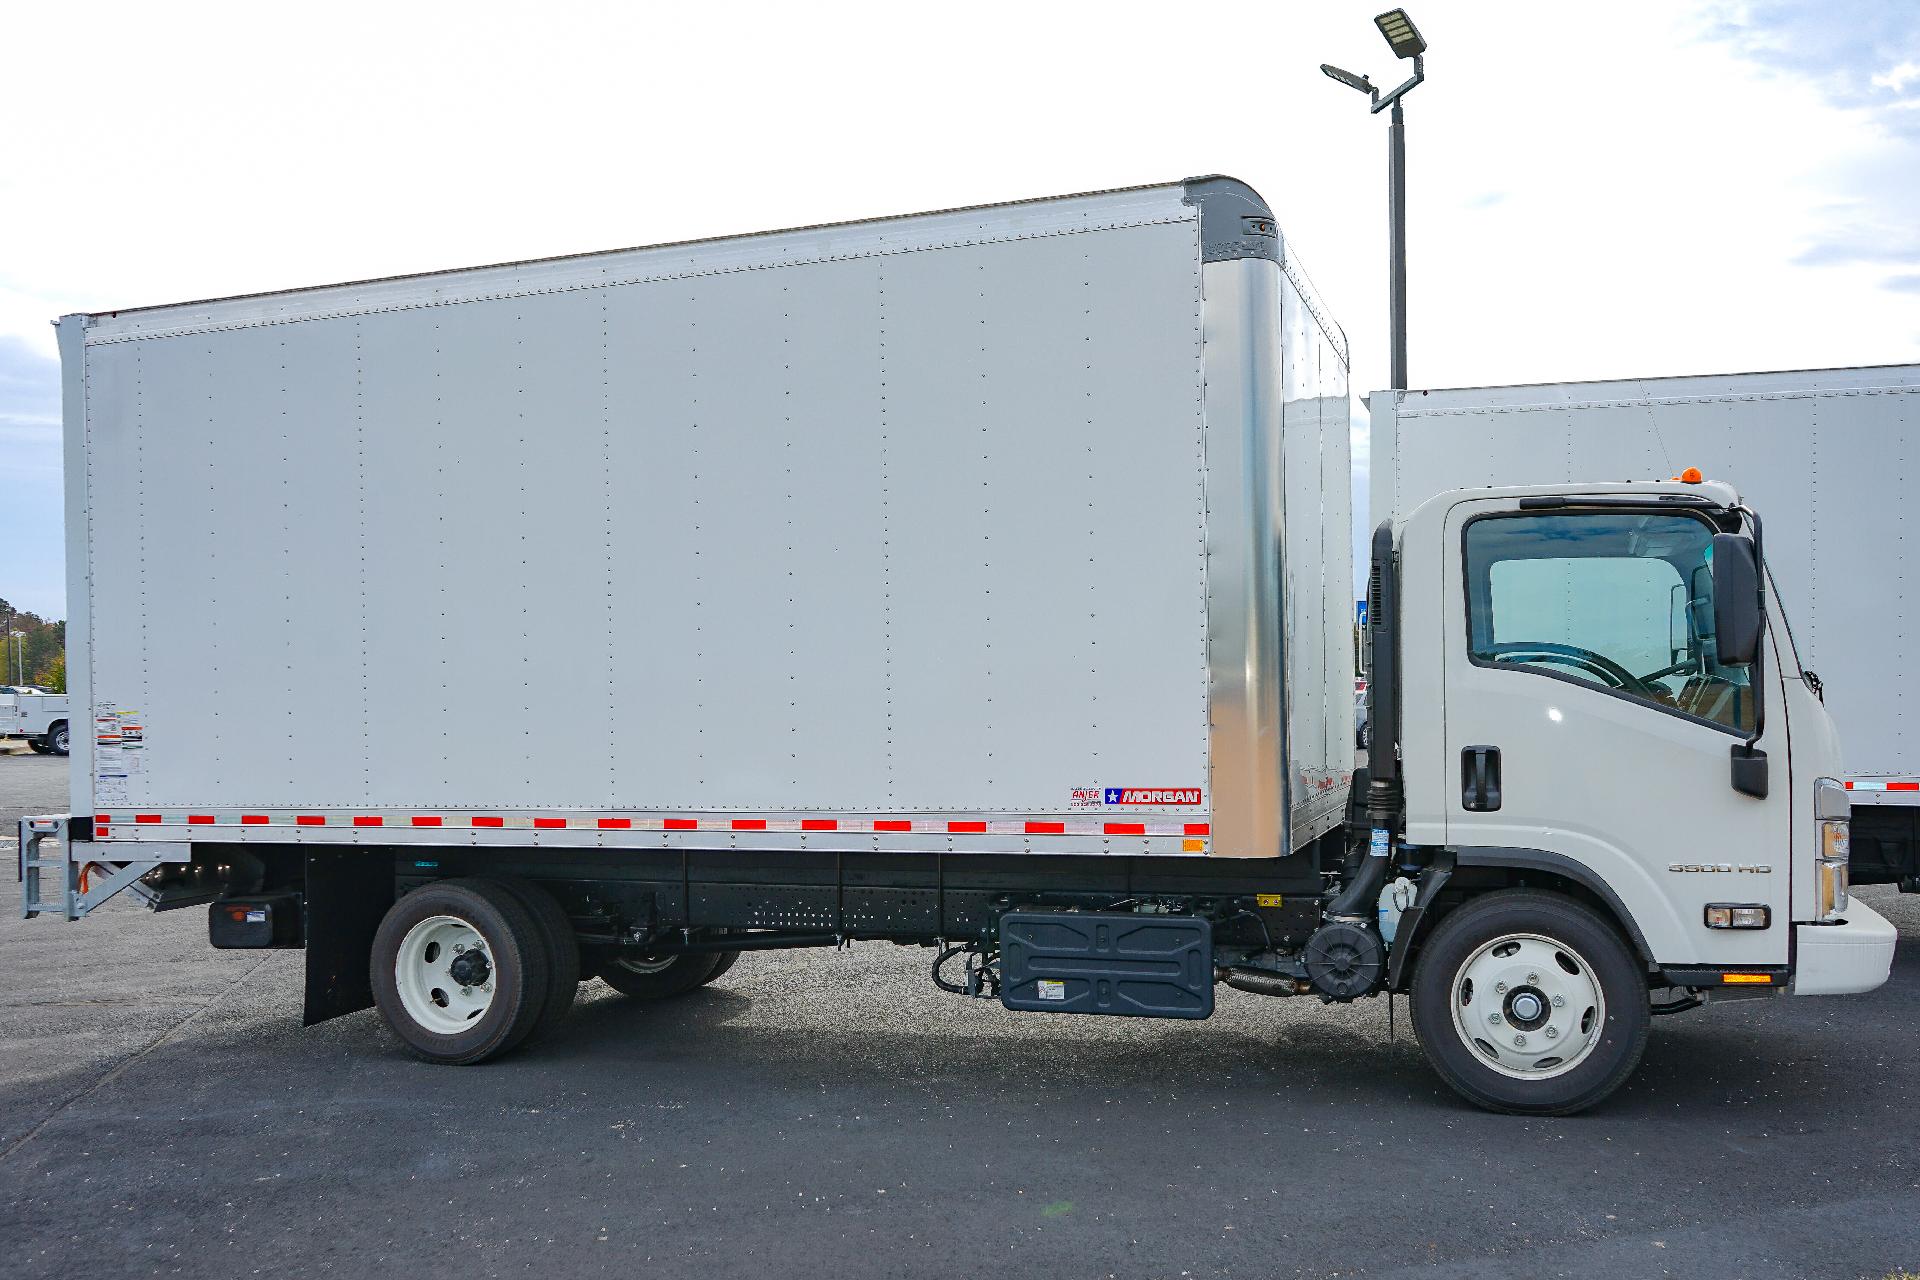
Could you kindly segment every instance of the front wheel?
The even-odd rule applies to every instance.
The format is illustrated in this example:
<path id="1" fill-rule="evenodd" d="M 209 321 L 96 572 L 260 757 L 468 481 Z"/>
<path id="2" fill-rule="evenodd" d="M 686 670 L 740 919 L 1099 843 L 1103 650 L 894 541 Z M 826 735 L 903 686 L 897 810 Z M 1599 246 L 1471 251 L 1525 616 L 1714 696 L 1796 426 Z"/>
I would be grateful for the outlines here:
<path id="1" fill-rule="evenodd" d="M 1416 1032 L 1431 1066 L 1458 1092 L 1484 1109 L 1510 1113 L 1561 1115 L 1580 1111 L 1606 1098 L 1632 1074 L 1644 1051 L 1651 1016 L 1644 970 L 1616 929 L 1586 906 L 1559 894 L 1513 889 L 1480 897 L 1443 918 L 1420 951 L 1412 984 L 1412 1014 Z"/>

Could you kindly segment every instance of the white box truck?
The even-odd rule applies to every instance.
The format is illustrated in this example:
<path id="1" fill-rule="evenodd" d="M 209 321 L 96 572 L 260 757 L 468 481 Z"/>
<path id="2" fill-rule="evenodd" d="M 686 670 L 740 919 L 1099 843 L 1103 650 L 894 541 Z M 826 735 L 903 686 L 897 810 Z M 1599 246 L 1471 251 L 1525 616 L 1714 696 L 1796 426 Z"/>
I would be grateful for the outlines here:
<path id="1" fill-rule="evenodd" d="M 1651 1017 L 1727 992 L 1850 992 L 1885 981 L 1893 931 L 1845 894 L 1846 795 L 1827 712 L 1756 653 L 1780 628 L 1753 564 L 1757 521 L 1725 486 L 1558 485 L 1437 498 L 1376 541 L 1373 617 L 1376 719 L 1364 788 L 1353 768 L 1346 347 L 1255 192 L 1216 177 L 1139 189 L 62 319 L 70 565 L 69 680 L 94 729 L 76 741 L 71 815 L 22 824 L 25 910 L 79 917 L 129 884 L 157 908 L 205 902 L 215 946 L 305 946 L 308 1021 L 376 1005 L 407 1047 L 434 1062 L 477 1062 L 553 1026 L 589 974 L 636 998 L 665 999 L 709 982 L 745 951 L 881 939 L 933 947 L 936 983 L 1024 1011 L 1203 1018 L 1217 986 L 1338 1001 L 1405 991 L 1436 1070 L 1482 1106 L 1565 1113 L 1604 1098 L 1638 1062 Z M 1608 699 L 1584 705 L 1558 682 L 1488 667 L 1443 620 L 1484 606 L 1459 556 L 1530 565 L 1567 535 L 1615 568 L 1624 608 L 1683 579 L 1703 622 L 1688 642 L 1722 719 Z"/>
<path id="2" fill-rule="evenodd" d="M 1920 648 L 1920 604 L 1904 587 L 1905 560 L 1920 546 L 1920 527 L 1909 516 L 1910 496 L 1920 482 L 1920 366 L 1907 365 L 1377 393 L 1371 397 L 1373 511 L 1403 514 L 1443 489 L 1590 477 L 1666 477 L 1690 468 L 1733 484 L 1768 520 L 1766 544 L 1769 573 L 1785 607 L 1787 655 L 1831 710 L 1845 746 L 1841 780 L 1852 799 L 1851 881 L 1920 890 L 1920 686 L 1905 659 Z"/>
<path id="3" fill-rule="evenodd" d="M 0 739 L 24 739 L 36 754 L 69 755 L 69 702 L 66 694 L 52 693 L 33 686 L 0 686 Z"/>

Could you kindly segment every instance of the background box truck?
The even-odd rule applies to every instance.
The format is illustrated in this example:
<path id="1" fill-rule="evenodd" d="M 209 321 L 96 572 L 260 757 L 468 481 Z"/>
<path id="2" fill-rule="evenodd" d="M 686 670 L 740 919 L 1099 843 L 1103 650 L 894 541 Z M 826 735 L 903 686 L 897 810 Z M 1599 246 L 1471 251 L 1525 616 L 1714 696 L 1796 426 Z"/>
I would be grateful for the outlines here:
<path id="1" fill-rule="evenodd" d="M 1908 512 L 1920 476 L 1920 367 L 1910 365 L 1380 393 L 1372 395 L 1372 502 L 1375 513 L 1404 513 L 1442 489 L 1511 483 L 1676 474 L 1689 466 L 1734 484 L 1767 518 L 1767 562 L 1786 609 L 1789 641 L 1830 707 L 1846 748 L 1842 779 L 1852 798 L 1852 881 L 1920 889 L 1920 687 L 1906 657 L 1920 649 L 1920 598 L 1909 586 L 1908 558 L 1920 552 L 1920 524 Z"/>
<path id="2" fill-rule="evenodd" d="M 749 950 L 882 939 L 934 947 L 936 982 L 1019 1010 L 1205 1018 L 1217 985 L 1342 1001 L 1401 990 L 1437 1070 L 1483 1106 L 1567 1112 L 1606 1096 L 1636 1065 L 1651 1016 L 1723 991 L 1863 991 L 1886 979 L 1893 931 L 1844 892 L 1845 793 L 1826 711 L 1768 655 L 1779 617 L 1753 568 L 1756 521 L 1723 485 L 1556 486 L 1438 497 L 1375 538 L 1372 618 L 1377 705 L 1367 786 L 1354 784 L 1346 346 L 1256 193 L 1215 177 L 1131 190 L 63 319 L 70 566 L 69 680 L 95 731 L 76 739 L 72 814 L 22 824 L 26 909 L 79 916 L 128 883 L 157 907 L 207 902 L 215 946 L 305 946 L 309 1021 L 375 1004 L 411 1050 L 441 1063 L 482 1060 L 552 1026 L 587 973 L 642 999 L 690 991 Z M 1703 619 L 1682 656 L 1720 718 L 1580 694 L 1522 660 L 1484 663 L 1442 619 L 1485 609 L 1484 577 L 1460 578 L 1459 548 L 1525 576 L 1563 539 L 1578 536 L 1632 608 L 1684 579 Z M 522 741 L 497 741 L 503 705 Z"/>

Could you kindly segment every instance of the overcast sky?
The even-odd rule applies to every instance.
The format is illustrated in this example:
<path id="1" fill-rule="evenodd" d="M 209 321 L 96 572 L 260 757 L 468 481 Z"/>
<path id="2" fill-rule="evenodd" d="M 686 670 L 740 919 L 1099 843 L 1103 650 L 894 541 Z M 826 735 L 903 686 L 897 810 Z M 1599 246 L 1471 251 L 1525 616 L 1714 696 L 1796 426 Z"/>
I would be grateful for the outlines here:
<path id="1" fill-rule="evenodd" d="M 1356 393 L 1385 385 L 1384 119 L 1316 70 L 1322 60 L 1397 80 L 1366 3 L 771 5 L 117 5 L 98 1 L 10 11 L 0 81 L 0 597 L 63 617 L 55 315 L 1228 172 L 1260 188 L 1352 341 Z M 1920 361 L 1920 4 L 1899 0 L 1563 5 L 1507 0 L 1418 0 L 1409 8 L 1430 42 L 1429 81 L 1409 98 L 1412 384 L 1437 386 Z"/>

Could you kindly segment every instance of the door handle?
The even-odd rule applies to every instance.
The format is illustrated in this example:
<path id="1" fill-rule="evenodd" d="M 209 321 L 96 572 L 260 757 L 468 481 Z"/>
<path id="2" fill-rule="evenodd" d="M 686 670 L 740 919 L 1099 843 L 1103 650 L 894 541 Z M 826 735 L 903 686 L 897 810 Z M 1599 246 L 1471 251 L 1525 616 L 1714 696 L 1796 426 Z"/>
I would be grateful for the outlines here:
<path id="1" fill-rule="evenodd" d="M 1461 763 L 1463 808 L 1470 811 L 1493 811 L 1501 808 L 1501 761 L 1499 747 L 1481 745 L 1463 747 Z"/>

